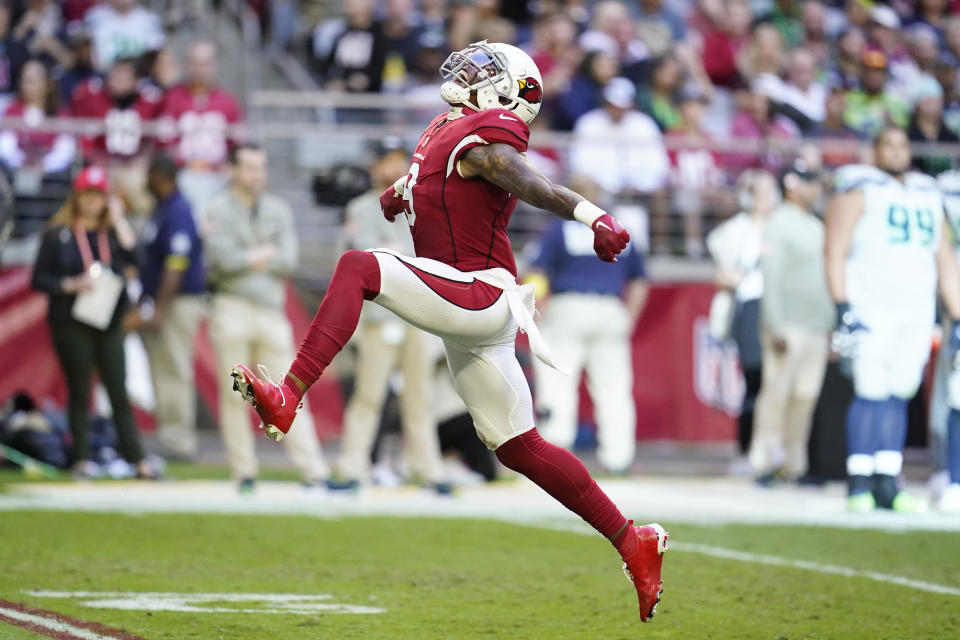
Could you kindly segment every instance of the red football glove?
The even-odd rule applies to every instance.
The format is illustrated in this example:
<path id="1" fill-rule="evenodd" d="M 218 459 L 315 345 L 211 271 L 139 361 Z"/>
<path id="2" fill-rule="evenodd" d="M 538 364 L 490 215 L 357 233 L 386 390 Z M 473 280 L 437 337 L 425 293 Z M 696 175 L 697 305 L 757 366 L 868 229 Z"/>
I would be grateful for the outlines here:
<path id="1" fill-rule="evenodd" d="M 396 216 L 404 213 L 403 198 L 395 190 L 394 186 L 391 186 L 383 192 L 379 198 L 380 204 L 384 216 L 390 223 L 394 222 Z"/>
<path id="2" fill-rule="evenodd" d="M 595 220 L 592 226 L 594 233 L 594 250 L 600 259 L 607 262 L 617 262 L 616 256 L 625 249 L 630 239 L 629 234 L 620 222 L 608 214 L 604 214 Z"/>

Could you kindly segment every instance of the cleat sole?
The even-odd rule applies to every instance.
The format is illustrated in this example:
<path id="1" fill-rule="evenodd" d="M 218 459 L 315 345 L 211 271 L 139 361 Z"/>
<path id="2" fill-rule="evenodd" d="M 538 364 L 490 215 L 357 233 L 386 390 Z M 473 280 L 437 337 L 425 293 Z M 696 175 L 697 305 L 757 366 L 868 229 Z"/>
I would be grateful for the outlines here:
<path id="1" fill-rule="evenodd" d="M 247 381 L 245 376 L 240 369 L 235 367 L 231 373 L 233 380 L 233 389 L 239 392 L 242 398 L 248 403 L 255 406 L 255 398 L 248 382 Z"/>
<path id="2" fill-rule="evenodd" d="M 256 401 L 251 386 L 248 382 L 244 374 L 239 367 L 234 367 L 231 373 L 233 380 L 233 390 L 239 392 L 244 401 L 255 407 Z M 258 426 L 265 431 L 265 436 L 276 442 L 280 442 L 285 435 L 280 429 L 273 425 L 266 425 L 266 428 L 262 423 Z"/>

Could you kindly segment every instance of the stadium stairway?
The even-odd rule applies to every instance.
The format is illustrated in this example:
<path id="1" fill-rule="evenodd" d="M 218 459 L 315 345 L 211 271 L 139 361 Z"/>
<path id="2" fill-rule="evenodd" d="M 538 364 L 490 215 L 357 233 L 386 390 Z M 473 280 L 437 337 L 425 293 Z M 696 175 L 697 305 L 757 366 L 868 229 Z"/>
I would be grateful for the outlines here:
<path id="1" fill-rule="evenodd" d="M 336 262 L 336 244 L 340 228 L 341 208 L 317 206 L 311 187 L 313 172 L 301 163 L 303 141 L 269 136 L 269 122 L 282 122 L 289 114 L 287 109 L 274 107 L 259 108 L 253 105 L 251 97 L 258 89 L 311 90 L 318 87 L 298 60 L 289 54 L 267 54 L 256 25 L 248 14 L 245 21 L 240 9 L 242 2 L 228 1 L 222 4 L 219 13 L 209 7 L 205 25 L 209 35 L 213 35 L 218 45 L 220 61 L 220 82 L 243 100 L 252 139 L 264 145 L 270 160 L 270 191 L 286 200 L 293 210 L 301 243 L 300 265 L 294 279 L 309 306 L 318 301 L 319 293 L 325 289 Z M 197 35 L 184 31 L 174 37 L 185 44 Z"/>

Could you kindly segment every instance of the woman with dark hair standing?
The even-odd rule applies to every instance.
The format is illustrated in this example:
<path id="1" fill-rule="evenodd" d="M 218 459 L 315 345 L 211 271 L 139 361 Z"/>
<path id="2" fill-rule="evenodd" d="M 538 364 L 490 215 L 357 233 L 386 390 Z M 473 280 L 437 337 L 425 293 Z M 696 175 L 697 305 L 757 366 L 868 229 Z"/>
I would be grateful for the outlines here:
<path id="1" fill-rule="evenodd" d="M 108 187 L 106 173 L 101 167 L 91 166 L 83 170 L 75 179 L 73 193 L 52 219 L 42 239 L 33 274 L 33 287 L 50 295 L 48 317 L 53 342 L 67 382 L 69 399 L 68 417 L 73 439 L 72 461 L 75 478 L 88 478 L 98 475 L 100 469 L 91 461 L 88 438 L 88 413 L 91 391 L 91 377 L 95 369 L 110 398 L 120 455 L 136 468 L 137 477 L 154 478 L 157 473 L 145 460 L 125 385 L 124 333 L 121 320 L 129 305 L 123 285 L 123 269 L 134 262 L 135 235 L 124 217 L 120 199 L 107 197 Z M 97 303 L 88 304 L 95 296 Z"/>

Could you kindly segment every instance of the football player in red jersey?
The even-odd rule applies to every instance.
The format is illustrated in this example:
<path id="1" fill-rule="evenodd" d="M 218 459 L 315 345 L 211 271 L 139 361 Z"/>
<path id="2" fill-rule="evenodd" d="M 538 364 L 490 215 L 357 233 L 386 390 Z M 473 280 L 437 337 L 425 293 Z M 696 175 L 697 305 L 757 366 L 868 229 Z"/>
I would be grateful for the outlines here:
<path id="1" fill-rule="evenodd" d="M 416 258 L 385 250 L 351 251 L 342 254 L 328 289 L 288 374 L 280 384 L 259 378 L 241 364 L 232 370 L 236 388 L 256 409 L 270 437 L 278 440 L 289 430 L 304 391 L 312 384 L 355 331 L 364 299 L 386 307 L 411 324 L 442 337 L 456 388 L 468 407 L 478 433 L 505 466 L 522 473 L 608 538 L 622 555 L 625 571 L 637 590 L 641 620 L 652 617 L 662 589 L 661 566 L 668 536 L 660 525 L 632 526 L 573 454 L 542 439 L 535 428 L 531 394 L 514 352 L 516 330 L 527 331 L 533 352 L 547 364 L 554 365 L 532 319 L 532 285 L 520 286 L 506 228 L 518 198 L 565 219 L 582 221 L 594 231 L 594 248 L 600 260 L 615 261 L 630 239 L 620 222 L 571 190 L 552 183 L 525 160 L 529 127 L 539 110 L 543 93 L 540 73 L 527 53 L 507 44 L 479 42 L 450 55 L 442 67 L 441 95 L 451 109 L 430 122 L 414 152 L 409 173 L 381 195 L 381 206 L 388 221 L 403 217 L 412 229 Z"/>

